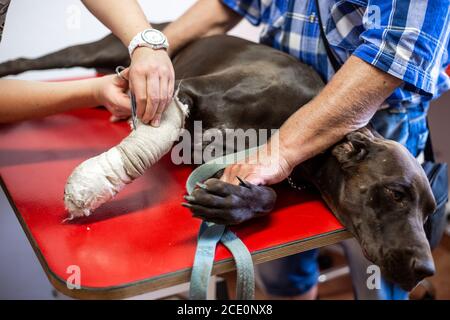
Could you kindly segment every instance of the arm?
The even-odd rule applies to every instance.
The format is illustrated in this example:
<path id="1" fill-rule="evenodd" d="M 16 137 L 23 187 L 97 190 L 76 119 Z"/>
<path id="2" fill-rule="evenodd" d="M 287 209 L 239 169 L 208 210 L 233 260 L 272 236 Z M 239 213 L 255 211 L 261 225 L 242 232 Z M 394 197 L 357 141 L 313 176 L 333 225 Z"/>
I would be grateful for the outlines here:
<path id="1" fill-rule="evenodd" d="M 98 207 L 116 195 L 124 186 L 140 176 L 170 150 L 174 142 L 178 139 L 187 116 L 187 109 L 176 97 L 173 103 L 169 105 L 161 120 L 161 125 L 157 127 L 138 124 L 138 128 L 134 131 L 117 146 L 98 156 L 87 160 L 78 166 L 68 179 L 65 190 L 65 204 L 70 214 L 70 219 L 88 215 Z M 179 20 L 168 27 L 165 32 L 169 39 L 172 48 L 178 50 L 190 41 L 203 36 L 225 32 L 239 20 L 217 0 L 201 0 Z M 235 17 L 234 23 L 228 20 L 230 16 Z"/>
<path id="2" fill-rule="evenodd" d="M 62 82 L 41 82 L 14 80 L 0 80 L 0 123 L 5 123 L 25 120 L 50 115 L 75 109 L 95 106 L 104 105 L 113 113 L 113 117 L 118 118 L 128 117 L 130 113 L 129 106 L 129 99 L 125 92 L 127 88 L 127 83 L 114 75 L 101 78 Z"/>
<path id="3" fill-rule="evenodd" d="M 154 126 L 159 126 L 162 114 L 172 99 L 174 91 L 174 72 L 172 64 L 166 50 L 155 50 L 145 47 L 139 47 L 132 53 L 129 79 L 131 91 L 135 94 L 137 105 L 137 115 L 146 124 L 150 123 Z M 127 48 L 134 36 L 140 32 L 151 27 L 137 1 L 135 0 L 82 0 L 86 7 L 120 39 Z"/>
<path id="4" fill-rule="evenodd" d="M 362 41 L 341 69 L 319 95 L 315 99 L 299 110 L 283 125 L 279 132 L 280 150 L 280 161 L 273 161 L 275 165 L 270 168 L 262 166 L 236 166 L 227 170 L 225 180 L 236 183 L 235 177 L 238 173 L 242 177 L 250 176 L 251 180 L 261 183 L 274 183 L 287 177 L 293 167 L 319 153 L 343 138 L 346 133 L 362 127 L 369 121 L 387 97 L 402 83 L 405 89 L 423 95 L 436 97 L 446 86 L 438 79 L 447 77 L 443 68 L 449 63 L 448 56 L 444 52 L 448 45 L 448 32 L 450 24 L 450 13 L 449 1 L 415 1 L 401 0 L 395 1 L 369 0 L 367 10 L 379 8 L 378 27 L 372 26 L 370 22 L 359 37 Z"/>
<path id="5" fill-rule="evenodd" d="M 169 55 L 173 56 L 181 49 L 189 43 L 199 38 L 219 34 L 224 34 L 235 26 L 238 22 L 242 20 L 242 16 L 233 11 L 226 6 L 219 0 L 198 0 L 188 11 L 175 21 L 168 26 L 164 31 L 169 40 L 170 44 Z"/>
<path id="6" fill-rule="evenodd" d="M 349 133 L 367 125 L 377 110 L 386 99 L 403 81 L 378 69 L 356 57 L 350 57 L 341 69 L 319 95 L 289 118 L 280 130 L 280 143 L 284 156 L 291 166 L 295 166 L 325 150 L 340 140 Z"/>
<path id="7" fill-rule="evenodd" d="M 283 125 L 278 132 L 278 137 L 274 137 L 269 141 L 269 145 L 279 137 L 279 156 L 278 160 L 268 159 L 262 159 L 271 163 L 271 165 L 236 164 L 228 167 L 221 180 L 232 183 L 237 184 L 236 176 L 255 184 L 273 184 L 279 182 L 288 177 L 293 168 L 304 161 L 322 152 L 343 138 L 346 134 L 363 127 L 367 124 L 384 101 L 403 81 L 378 69 L 356 57 L 352 55 L 317 97 L 294 113 Z"/>
<path id="8" fill-rule="evenodd" d="M 137 1 L 133 0 L 81 0 L 84 4 L 93 15 L 95 16 L 119 38 L 127 48 L 129 43 L 136 34 L 151 27 L 151 26 Z"/>

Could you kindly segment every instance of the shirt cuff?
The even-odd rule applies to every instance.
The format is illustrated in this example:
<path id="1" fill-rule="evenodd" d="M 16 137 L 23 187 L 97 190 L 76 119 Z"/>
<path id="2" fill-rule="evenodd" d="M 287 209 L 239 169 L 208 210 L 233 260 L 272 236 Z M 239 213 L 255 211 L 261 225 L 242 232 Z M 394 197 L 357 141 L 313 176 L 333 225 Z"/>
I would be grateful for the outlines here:
<path id="1" fill-rule="evenodd" d="M 246 8 L 244 8 L 244 6 L 241 1 L 237 0 L 221 0 L 223 4 L 227 6 L 229 8 L 245 18 L 252 24 L 256 26 L 260 25 L 261 22 L 260 15 L 256 8 L 255 8 L 250 5 Z"/>
<path id="2" fill-rule="evenodd" d="M 436 86 L 436 80 L 433 80 L 430 75 L 419 67 L 401 58 L 392 56 L 391 54 L 381 51 L 378 47 L 370 43 L 364 43 L 357 48 L 352 54 L 356 56 L 368 63 L 387 73 L 404 81 L 403 87 L 407 90 L 423 95 L 432 96 L 437 89 Z"/>

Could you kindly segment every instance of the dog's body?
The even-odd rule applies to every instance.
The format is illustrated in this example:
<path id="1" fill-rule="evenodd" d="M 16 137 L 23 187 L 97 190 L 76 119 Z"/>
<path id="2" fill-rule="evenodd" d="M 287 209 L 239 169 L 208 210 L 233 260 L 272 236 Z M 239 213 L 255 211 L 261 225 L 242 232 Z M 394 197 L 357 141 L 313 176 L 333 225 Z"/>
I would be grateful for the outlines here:
<path id="1" fill-rule="evenodd" d="M 342 141 L 329 150 L 297 167 L 292 174 L 293 179 L 306 179 L 317 187 L 326 203 L 345 226 L 355 235 L 369 259 L 380 266 L 386 276 L 408 290 L 413 288 L 420 280 L 435 273 L 429 246 L 423 228 L 426 217 L 434 211 L 435 203 L 428 181 L 421 167 L 404 147 L 395 142 L 384 139 L 367 127 L 349 135 Z M 300 107 L 317 95 L 323 86 L 322 80 L 312 69 L 286 54 L 268 47 L 232 37 L 215 36 L 196 41 L 179 52 L 173 59 L 177 80 L 178 98 L 189 107 L 189 116 L 186 123 L 187 129 L 192 129 L 193 121 L 201 119 L 203 129 L 270 129 L 277 128 Z M 268 187 L 249 185 L 233 186 L 212 178 L 206 182 L 203 188 L 196 189 L 188 201 L 194 214 L 213 221 L 231 224 L 238 223 L 259 215 L 267 214 L 275 201 L 274 191 Z M 126 64 L 128 57 L 113 58 L 105 54 L 96 66 L 113 69 L 117 64 Z M 53 59 L 62 66 L 74 65 L 74 57 L 67 48 L 62 54 L 52 54 Z M 105 47 L 105 38 L 97 43 L 97 54 L 120 51 L 115 39 L 113 51 Z M 92 61 L 79 65 L 93 67 Z M 89 43 L 90 50 L 96 46 Z M 63 63 L 64 58 L 71 63 Z M 80 56 L 79 47 L 76 53 Z"/>

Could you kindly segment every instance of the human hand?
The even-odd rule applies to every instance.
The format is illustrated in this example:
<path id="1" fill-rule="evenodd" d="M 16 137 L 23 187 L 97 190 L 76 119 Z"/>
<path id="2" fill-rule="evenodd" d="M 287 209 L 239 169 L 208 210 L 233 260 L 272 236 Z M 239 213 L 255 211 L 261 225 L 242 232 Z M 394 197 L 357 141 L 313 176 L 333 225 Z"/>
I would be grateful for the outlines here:
<path id="1" fill-rule="evenodd" d="M 277 152 L 272 155 L 268 155 L 261 152 L 257 152 L 238 163 L 227 166 L 221 178 L 222 181 L 236 185 L 240 184 L 239 178 L 255 185 L 271 185 L 282 181 L 287 178 L 292 171 L 293 167 L 282 154 L 282 152 Z M 265 148 L 269 150 L 270 146 Z"/>
<path id="2" fill-rule="evenodd" d="M 293 167 L 286 159 L 281 151 L 269 155 L 263 152 L 265 150 L 271 150 L 271 146 L 265 145 L 254 154 L 239 163 L 228 166 L 224 171 L 221 179 L 210 179 L 203 183 L 198 184 L 198 188 L 193 191 L 191 195 L 185 197 L 186 203 L 181 204 L 191 210 L 193 216 L 204 220 L 227 225 L 235 225 L 256 217 L 264 216 L 271 212 L 275 204 L 276 198 L 276 193 L 272 188 L 265 186 L 279 182 L 287 178 L 292 171 Z"/>
<path id="3" fill-rule="evenodd" d="M 138 47 L 133 53 L 129 76 L 130 88 L 136 98 L 137 108 L 137 116 L 145 123 L 157 127 L 159 126 L 162 115 L 164 111 L 171 101 L 174 93 L 174 82 L 175 77 L 172 63 L 166 51 L 162 49 L 158 50 L 154 50 L 146 47 Z"/>
<path id="4" fill-rule="evenodd" d="M 128 81 L 124 80 L 127 79 L 129 70 L 125 69 L 121 74 L 123 78 L 121 78 L 116 75 L 110 75 L 95 79 L 94 94 L 99 105 L 105 106 L 111 113 L 110 121 L 114 122 L 127 119 L 131 116 L 131 102 L 127 93 L 128 87 Z"/>

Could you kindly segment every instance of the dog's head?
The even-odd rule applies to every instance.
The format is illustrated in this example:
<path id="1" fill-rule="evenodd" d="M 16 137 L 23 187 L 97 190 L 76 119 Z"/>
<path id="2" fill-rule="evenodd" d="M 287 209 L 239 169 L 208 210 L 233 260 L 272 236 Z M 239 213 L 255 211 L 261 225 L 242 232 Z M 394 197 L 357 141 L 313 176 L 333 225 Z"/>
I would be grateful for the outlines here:
<path id="1" fill-rule="evenodd" d="M 423 278 L 433 275 L 435 271 L 430 249 L 423 227 L 428 216 L 434 212 L 436 205 L 428 180 L 421 166 L 405 147 L 396 142 L 385 139 L 368 129 L 364 128 L 350 134 L 340 143 L 332 149 L 332 154 L 338 161 L 343 174 L 343 185 L 339 195 L 339 206 L 336 211 L 339 219 L 359 241 L 367 258 L 379 266 L 384 275 L 408 291 L 415 287 Z"/>

